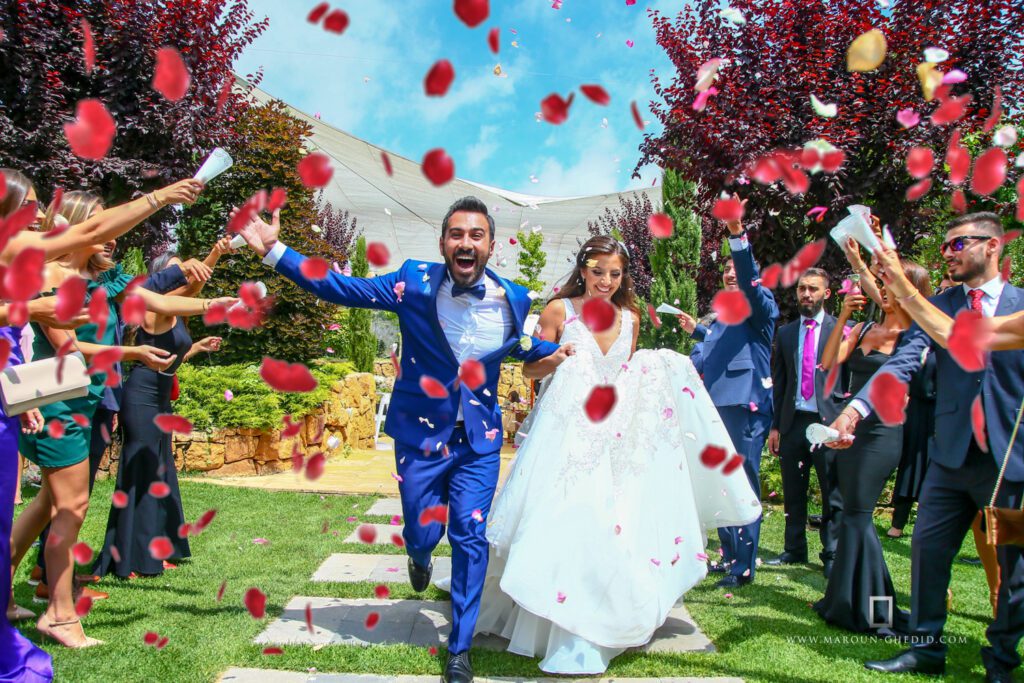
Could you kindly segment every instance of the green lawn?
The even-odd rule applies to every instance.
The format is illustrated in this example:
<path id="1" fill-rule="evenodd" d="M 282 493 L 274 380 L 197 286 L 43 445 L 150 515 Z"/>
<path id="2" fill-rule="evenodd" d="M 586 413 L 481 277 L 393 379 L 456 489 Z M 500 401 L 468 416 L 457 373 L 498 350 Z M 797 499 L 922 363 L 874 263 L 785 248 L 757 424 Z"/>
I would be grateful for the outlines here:
<path id="1" fill-rule="evenodd" d="M 404 646 L 366 648 L 343 646 L 285 648 L 284 656 L 265 656 L 251 641 L 294 595 L 373 597 L 372 584 L 314 584 L 308 580 L 321 561 L 333 552 L 371 550 L 340 542 L 357 524 L 346 519 L 356 515 L 360 521 L 389 521 L 361 515 L 373 503 L 373 497 L 260 492 L 198 483 L 182 484 L 186 514 L 191 521 L 211 507 L 219 510 L 214 522 L 192 545 L 193 559 L 160 578 L 128 581 L 106 580 L 100 585 L 112 598 L 97 603 L 85 622 L 89 635 L 108 641 L 106 646 L 77 652 L 50 645 L 59 681 L 213 681 L 230 666 L 389 674 L 438 674 L 442 660 L 423 649 Z M 886 657 L 899 651 L 896 645 L 876 641 L 840 642 L 846 633 L 824 625 L 809 606 L 823 591 L 824 579 L 813 567 L 781 570 L 762 569 L 755 584 L 740 589 L 729 599 L 708 580 L 687 595 L 687 605 L 699 625 L 720 650 L 713 654 L 661 655 L 629 654 L 616 659 L 608 673 L 614 676 L 738 676 L 750 681 L 880 681 L 889 679 L 862 670 L 863 659 Z M 989 613 L 983 569 L 958 562 L 954 572 L 955 605 L 946 634 L 967 640 L 952 647 L 947 672 L 952 681 L 983 675 L 978 652 Z M 477 651 L 473 661 L 478 675 L 538 676 L 537 662 L 506 653 Z M 83 539 L 95 547 L 100 543 L 113 484 L 98 482 Z M 909 539 L 885 541 L 888 561 L 905 607 L 909 588 Z M 762 556 L 768 559 L 781 549 L 783 518 L 780 510 L 769 513 L 762 534 Z M 267 619 L 256 622 L 241 604 L 243 592 L 254 585 L 268 593 Z M 25 583 L 29 566 L 23 565 L 15 581 L 18 603 L 28 605 L 32 591 Z M 143 645 L 143 634 L 150 629 L 170 639 L 162 651 Z M 392 597 L 416 597 L 409 587 L 399 587 Z M 215 601 L 218 589 L 225 579 L 228 585 L 222 602 Z M 423 597 L 436 600 L 444 595 L 431 588 Z M 973 546 L 968 538 L 963 553 L 974 556 Z M 35 627 L 26 625 L 25 633 L 36 640 Z M 269 545 L 254 544 L 253 538 L 266 538 Z"/>

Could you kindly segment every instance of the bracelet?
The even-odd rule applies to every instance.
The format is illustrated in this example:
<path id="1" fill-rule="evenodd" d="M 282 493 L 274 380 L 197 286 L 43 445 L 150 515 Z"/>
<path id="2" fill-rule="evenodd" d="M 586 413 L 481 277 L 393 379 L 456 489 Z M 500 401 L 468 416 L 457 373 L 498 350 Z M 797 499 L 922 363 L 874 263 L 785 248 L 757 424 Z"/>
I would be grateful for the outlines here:
<path id="1" fill-rule="evenodd" d="M 905 296 L 897 296 L 897 301 L 907 301 L 914 298 L 914 297 L 918 296 L 919 292 L 916 288 L 911 293 Z"/>
<path id="2" fill-rule="evenodd" d="M 204 299 L 204 312 L 208 312 L 210 304 L 210 300 L 206 299 L 205 301 Z"/>
<path id="3" fill-rule="evenodd" d="M 150 206 L 155 210 L 160 210 L 161 206 L 155 195 L 155 192 L 150 192 L 145 195 L 145 197 Z"/>

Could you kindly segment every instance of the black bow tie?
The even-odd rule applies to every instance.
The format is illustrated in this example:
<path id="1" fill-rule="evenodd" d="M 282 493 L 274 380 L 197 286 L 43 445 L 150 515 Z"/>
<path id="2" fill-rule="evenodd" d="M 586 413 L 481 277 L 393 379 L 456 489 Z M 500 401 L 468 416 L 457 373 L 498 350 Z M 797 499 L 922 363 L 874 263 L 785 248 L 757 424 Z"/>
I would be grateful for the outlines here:
<path id="1" fill-rule="evenodd" d="M 453 284 L 452 289 L 452 297 L 458 297 L 468 293 L 480 300 L 484 299 L 486 292 L 485 284 L 481 283 L 468 287 L 463 287 Z"/>

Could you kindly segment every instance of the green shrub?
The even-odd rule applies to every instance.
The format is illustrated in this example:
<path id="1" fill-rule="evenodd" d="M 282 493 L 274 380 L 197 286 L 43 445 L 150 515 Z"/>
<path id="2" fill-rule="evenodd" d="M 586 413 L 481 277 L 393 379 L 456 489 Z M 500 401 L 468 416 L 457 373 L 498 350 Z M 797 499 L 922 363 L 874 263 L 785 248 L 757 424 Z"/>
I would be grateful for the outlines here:
<path id="1" fill-rule="evenodd" d="M 258 365 L 239 364 L 219 366 L 198 366 L 187 364 L 181 366 L 178 371 L 180 394 L 174 405 L 175 412 L 191 421 L 195 429 L 204 431 L 216 427 L 269 429 L 279 427 L 286 413 L 298 417 L 308 414 L 328 400 L 332 384 L 353 371 L 352 364 L 345 362 L 323 362 L 309 367 L 320 385 L 312 392 L 295 394 L 275 392 L 260 378 Z M 225 390 L 231 390 L 233 397 L 229 402 L 225 397 Z"/>

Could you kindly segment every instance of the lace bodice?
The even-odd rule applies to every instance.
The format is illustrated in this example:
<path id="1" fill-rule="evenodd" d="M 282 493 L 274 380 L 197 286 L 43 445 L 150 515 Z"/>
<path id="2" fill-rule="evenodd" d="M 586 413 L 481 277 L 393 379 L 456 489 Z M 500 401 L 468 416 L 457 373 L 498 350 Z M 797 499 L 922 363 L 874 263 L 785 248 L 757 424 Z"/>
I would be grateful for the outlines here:
<path id="1" fill-rule="evenodd" d="M 589 353 L 593 358 L 594 366 L 599 376 L 603 377 L 606 382 L 611 382 L 630 358 L 633 333 L 633 316 L 629 310 L 620 309 L 620 328 L 618 336 L 608 350 L 607 354 L 603 354 L 601 349 L 591 331 L 577 315 L 570 300 L 566 298 L 562 299 L 565 309 L 565 321 L 560 343 L 573 343 L 576 347 L 577 352 Z"/>

